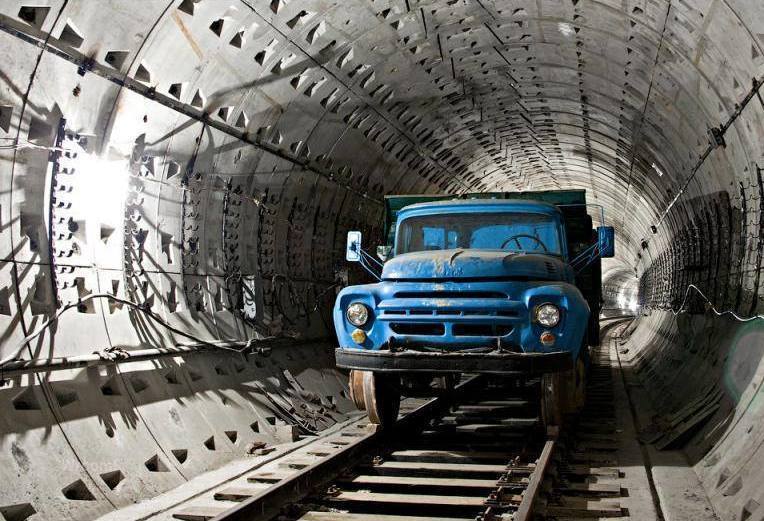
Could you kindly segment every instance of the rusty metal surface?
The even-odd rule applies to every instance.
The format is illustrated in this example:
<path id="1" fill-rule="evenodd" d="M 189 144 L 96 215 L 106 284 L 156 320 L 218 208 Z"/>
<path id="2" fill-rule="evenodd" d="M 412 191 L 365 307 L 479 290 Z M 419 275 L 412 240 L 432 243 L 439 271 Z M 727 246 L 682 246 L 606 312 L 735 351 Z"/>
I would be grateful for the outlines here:
<path id="1" fill-rule="evenodd" d="M 571 355 L 564 351 L 548 353 L 526 353 L 502 352 L 477 353 L 455 352 L 420 352 L 413 350 L 389 351 L 371 351 L 343 349 L 335 349 L 335 356 L 338 366 L 369 371 L 388 372 L 404 371 L 408 372 L 449 371 L 456 373 L 468 372 L 506 374 L 524 374 L 535 375 L 548 372 L 563 371 L 572 367 Z"/>
<path id="2" fill-rule="evenodd" d="M 531 475 L 527 487 L 524 492 L 521 502 L 513 516 L 513 521 L 527 521 L 533 518 L 533 507 L 536 500 L 545 476 L 546 471 L 549 466 L 555 446 L 555 439 L 547 440 L 536 463 L 535 471 Z"/>

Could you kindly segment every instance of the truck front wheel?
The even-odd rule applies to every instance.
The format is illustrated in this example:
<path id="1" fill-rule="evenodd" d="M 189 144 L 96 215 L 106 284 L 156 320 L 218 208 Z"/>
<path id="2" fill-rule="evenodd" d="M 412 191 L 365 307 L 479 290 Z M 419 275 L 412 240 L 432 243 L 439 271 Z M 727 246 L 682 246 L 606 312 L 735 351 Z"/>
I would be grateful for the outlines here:
<path id="1" fill-rule="evenodd" d="M 543 422 L 546 427 L 559 425 L 564 415 L 576 414 L 582 410 L 585 404 L 587 368 L 584 355 L 578 357 L 574 368 L 563 372 L 544 374 L 541 380 L 541 409 Z"/>
<path id="2" fill-rule="evenodd" d="M 582 357 L 579 358 L 576 364 L 575 373 L 575 387 L 574 404 L 575 412 L 579 412 L 584 408 L 586 397 L 587 375 L 587 369 L 586 364 Z"/>
<path id="3" fill-rule="evenodd" d="M 401 395 L 399 378 L 379 373 L 368 371 L 363 371 L 363 396 L 365 408 L 369 419 L 371 423 L 386 426 L 393 424 L 397 419 L 399 411 Z"/>
<path id="4" fill-rule="evenodd" d="M 587 369 L 584 355 L 580 355 L 576 361 L 574 368 L 563 372 L 559 374 L 559 392 L 558 401 L 561 414 L 566 415 L 577 414 L 582 410 L 585 404 L 587 376 Z"/>
<path id="5" fill-rule="evenodd" d="M 363 378 L 366 371 L 356 370 L 351 370 L 349 376 L 349 393 L 352 401 L 359 410 L 366 410 L 363 391 Z"/>
<path id="6" fill-rule="evenodd" d="M 541 404 L 541 411 L 543 426 L 547 428 L 561 425 L 562 414 L 561 391 L 562 376 L 561 373 L 547 373 L 542 376 L 540 385 L 541 389 L 541 394 L 540 398 Z"/>

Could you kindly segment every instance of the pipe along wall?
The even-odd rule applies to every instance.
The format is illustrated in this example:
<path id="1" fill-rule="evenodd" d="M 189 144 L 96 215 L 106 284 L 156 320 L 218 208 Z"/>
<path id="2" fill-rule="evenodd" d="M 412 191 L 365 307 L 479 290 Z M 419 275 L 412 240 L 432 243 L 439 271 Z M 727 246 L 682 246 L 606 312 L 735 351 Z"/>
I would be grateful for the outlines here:
<path id="1" fill-rule="evenodd" d="M 762 262 L 764 103 L 756 91 L 764 74 L 764 6 L 759 0 L 542 0 L 537 2 L 477 0 L 284 0 L 8 1 L 0 1 L 0 288 L 0 357 L 30 360 L 93 355 L 109 363 L 5 374 L 0 391 L 0 477 L 3 483 L 0 510 L 5 519 L 88 519 L 163 491 L 242 455 L 250 442 L 278 443 L 341 421 L 351 409 L 343 376 L 333 369 L 329 310 L 337 287 L 359 277 L 342 262 L 345 231 L 360 228 L 371 242 L 378 235 L 383 194 L 584 188 L 618 232 L 617 257 L 604 268 L 606 306 L 639 311 L 625 354 L 665 415 L 702 402 L 711 408 L 679 444 L 685 447 L 721 519 L 745 519 L 764 510 L 761 486 L 764 451 L 762 320 L 742 322 L 724 311 L 746 318 L 762 313 Z M 179 344 L 202 345 L 206 349 L 131 361 L 128 352 L 172 348 Z"/>

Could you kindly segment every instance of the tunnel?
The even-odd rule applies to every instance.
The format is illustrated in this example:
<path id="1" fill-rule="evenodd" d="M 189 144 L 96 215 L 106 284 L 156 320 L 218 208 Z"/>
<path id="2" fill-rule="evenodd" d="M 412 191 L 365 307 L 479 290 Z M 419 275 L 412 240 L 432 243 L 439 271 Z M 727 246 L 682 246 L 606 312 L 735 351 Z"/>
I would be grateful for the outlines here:
<path id="1" fill-rule="evenodd" d="M 0 516 L 8 521 L 63 519 L 171 519 L 147 515 L 154 500 L 192 485 L 198 495 L 216 471 L 243 472 L 248 461 L 280 454 L 307 437 L 335 428 L 355 415 L 344 372 L 335 368 L 332 306 L 340 288 L 366 280 L 363 271 L 345 261 L 346 232 L 359 229 L 369 248 L 383 240 L 383 197 L 392 194 L 452 194 L 583 189 L 595 211 L 595 224 L 615 227 L 616 257 L 602 262 L 603 335 L 636 409 L 636 441 L 651 487 L 642 491 L 661 519 L 694 519 L 755 520 L 764 517 L 764 354 L 762 257 L 764 250 L 764 3 L 756 0 L 55 0 L 0 1 L 0 325 Z"/>

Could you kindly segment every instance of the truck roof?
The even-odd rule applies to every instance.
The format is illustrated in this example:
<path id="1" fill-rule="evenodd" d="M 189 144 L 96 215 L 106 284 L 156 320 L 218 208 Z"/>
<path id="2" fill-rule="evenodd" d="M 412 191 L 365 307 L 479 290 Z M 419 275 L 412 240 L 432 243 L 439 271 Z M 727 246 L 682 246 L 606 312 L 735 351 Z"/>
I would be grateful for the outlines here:
<path id="1" fill-rule="evenodd" d="M 402 218 L 410 213 L 429 213 L 428 210 L 435 210 L 439 212 L 462 211 L 473 212 L 484 210 L 496 211 L 501 210 L 538 213 L 550 215 L 561 215 L 560 211 L 555 205 L 541 201 L 514 199 L 451 199 L 416 203 L 403 207 L 397 217 Z"/>

